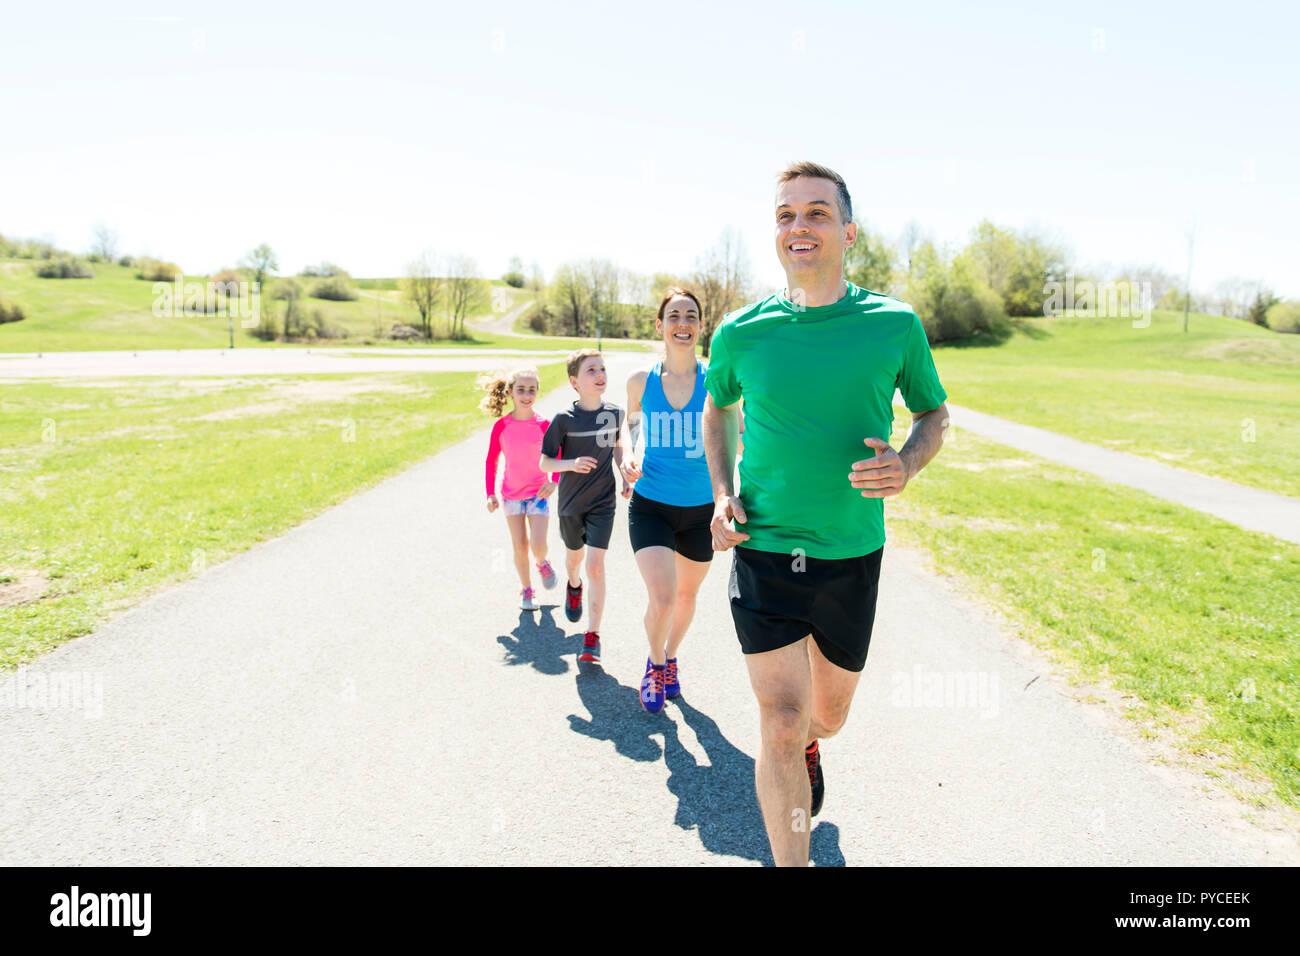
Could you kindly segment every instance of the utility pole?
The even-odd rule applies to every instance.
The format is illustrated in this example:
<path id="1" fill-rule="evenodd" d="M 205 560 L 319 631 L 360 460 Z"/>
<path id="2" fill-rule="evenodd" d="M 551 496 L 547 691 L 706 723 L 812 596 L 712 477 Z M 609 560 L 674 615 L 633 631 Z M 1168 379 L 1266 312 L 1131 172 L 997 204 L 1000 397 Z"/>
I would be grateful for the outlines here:
<path id="1" fill-rule="evenodd" d="M 596 320 L 597 336 L 597 350 L 601 352 L 601 313 L 597 312 Z"/>

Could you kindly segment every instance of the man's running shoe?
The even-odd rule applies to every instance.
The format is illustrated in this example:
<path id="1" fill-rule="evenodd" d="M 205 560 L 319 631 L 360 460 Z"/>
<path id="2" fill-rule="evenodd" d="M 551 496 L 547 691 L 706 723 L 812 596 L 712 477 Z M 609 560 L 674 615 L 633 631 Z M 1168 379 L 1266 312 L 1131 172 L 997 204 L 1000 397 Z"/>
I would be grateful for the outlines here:
<path id="1" fill-rule="evenodd" d="M 824 779 L 820 764 L 819 747 L 819 742 L 815 739 L 805 751 L 805 762 L 809 777 L 812 792 L 811 815 L 816 816 L 822 807 L 825 791 Z"/>
<path id="2" fill-rule="evenodd" d="M 677 658 L 667 659 L 664 680 L 664 691 L 667 698 L 675 698 L 680 695 L 681 691 L 678 675 Z"/>
<path id="3" fill-rule="evenodd" d="M 557 582 L 557 577 L 548 559 L 537 563 L 537 568 L 541 577 L 541 582 L 544 588 L 549 589 L 554 588 Z"/>
<path id="4" fill-rule="evenodd" d="M 520 609 L 530 611 L 537 610 L 537 606 L 534 600 L 535 593 L 533 587 L 524 587 L 521 591 Z"/>
<path id="5" fill-rule="evenodd" d="M 663 709 L 665 702 L 665 666 L 656 666 L 647 658 L 646 672 L 640 686 L 640 703 L 648 713 L 659 713 Z"/>
<path id="6" fill-rule="evenodd" d="M 566 589 L 567 597 L 565 609 L 566 618 L 571 622 L 576 622 L 580 620 L 582 616 L 582 586 L 580 583 L 576 588 L 566 583 Z"/>
<path id="7" fill-rule="evenodd" d="M 588 631 L 584 636 L 584 641 L 583 650 L 578 657 L 579 661 L 595 663 L 600 663 L 600 652 L 599 635 L 593 631 Z"/>

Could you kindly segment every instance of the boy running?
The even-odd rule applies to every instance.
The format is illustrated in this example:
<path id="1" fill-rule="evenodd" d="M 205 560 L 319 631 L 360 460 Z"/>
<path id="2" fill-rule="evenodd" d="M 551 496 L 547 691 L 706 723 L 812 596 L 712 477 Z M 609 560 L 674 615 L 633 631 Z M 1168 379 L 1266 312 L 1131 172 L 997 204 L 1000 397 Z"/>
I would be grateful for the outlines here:
<path id="1" fill-rule="evenodd" d="M 567 364 L 569 379 L 579 396 L 572 406 L 554 416 L 543 438 L 539 467 L 546 472 L 560 472 L 558 509 L 560 530 L 566 549 L 567 595 L 566 618 L 573 623 L 581 619 L 583 586 L 579 571 L 585 558 L 590 587 L 588 627 L 579 661 L 600 663 L 600 626 L 605 597 L 604 562 L 614 524 L 616 505 L 614 465 L 618 465 L 623 477 L 622 496 L 627 497 L 640 474 L 633 466 L 624 467 L 625 451 L 628 447 L 624 410 L 602 399 L 608 379 L 601 352 L 585 348 L 570 354 Z"/>

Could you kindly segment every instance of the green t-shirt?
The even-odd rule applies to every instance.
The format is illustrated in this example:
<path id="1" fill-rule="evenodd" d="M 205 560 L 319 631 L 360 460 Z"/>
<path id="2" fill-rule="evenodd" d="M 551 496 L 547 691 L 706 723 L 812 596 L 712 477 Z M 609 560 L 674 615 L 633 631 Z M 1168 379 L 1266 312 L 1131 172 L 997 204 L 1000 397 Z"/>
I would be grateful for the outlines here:
<path id="1" fill-rule="evenodd" d="M 716 406 L 725 407 L 744 399 L 745 428 L 738 490 L 748 521 L 735 527 L 751 536 L 743 546 L 758 550 L 830 559 L 856 557 L 873 552 L 884 545 L 883 498 L 865 498 L 848 483 L 852 463 L 875 456 L 863 438 L 891 439 L 895 388 L 899 389 L 910 411 L 932 411 L 946 400 L 920 320 L 909 306 L 899 300 L 847 284 L 847 295 L 833 305 L 799 309 L 780 292 L 726 316 L 713 335 L 705 384 Z"/>

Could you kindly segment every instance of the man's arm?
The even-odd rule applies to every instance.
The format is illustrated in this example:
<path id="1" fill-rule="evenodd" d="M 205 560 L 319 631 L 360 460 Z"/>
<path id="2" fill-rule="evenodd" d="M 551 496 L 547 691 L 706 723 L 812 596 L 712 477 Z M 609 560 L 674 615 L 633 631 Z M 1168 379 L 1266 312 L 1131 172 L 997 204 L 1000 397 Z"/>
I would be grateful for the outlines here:
<path id="1" fill-rule="evenodd" d="M 945 402 L 935 409 L 913 413 L 912 427 L 902 450 L 896 453 L 886 441 L 871 436 L 863 442 L 877 451 L 874 458 L 852 463 L 849 479 L 852 486 L 861 491 L 863 497 L 882 498 L 899 494 L 911 478 L 930 462 L 940 449 L 949 420 L 948 411 Z"/>
<path id="2" fill-rule="evenodd" d="M 706 395 L 702 417 L 702 430 L 706 459 L 715 501 L 715 510 L 711 525 L 714 550 L 726 550 L 749 538 L 748 534 L 736 531 L 728 523 L 734 520 L 744 524 L 747 518 L 740 500 L 734 493 L 735 458 L 739 429 L 739 403 L 720 408 L 715 405 L 711 395 Z"/>

